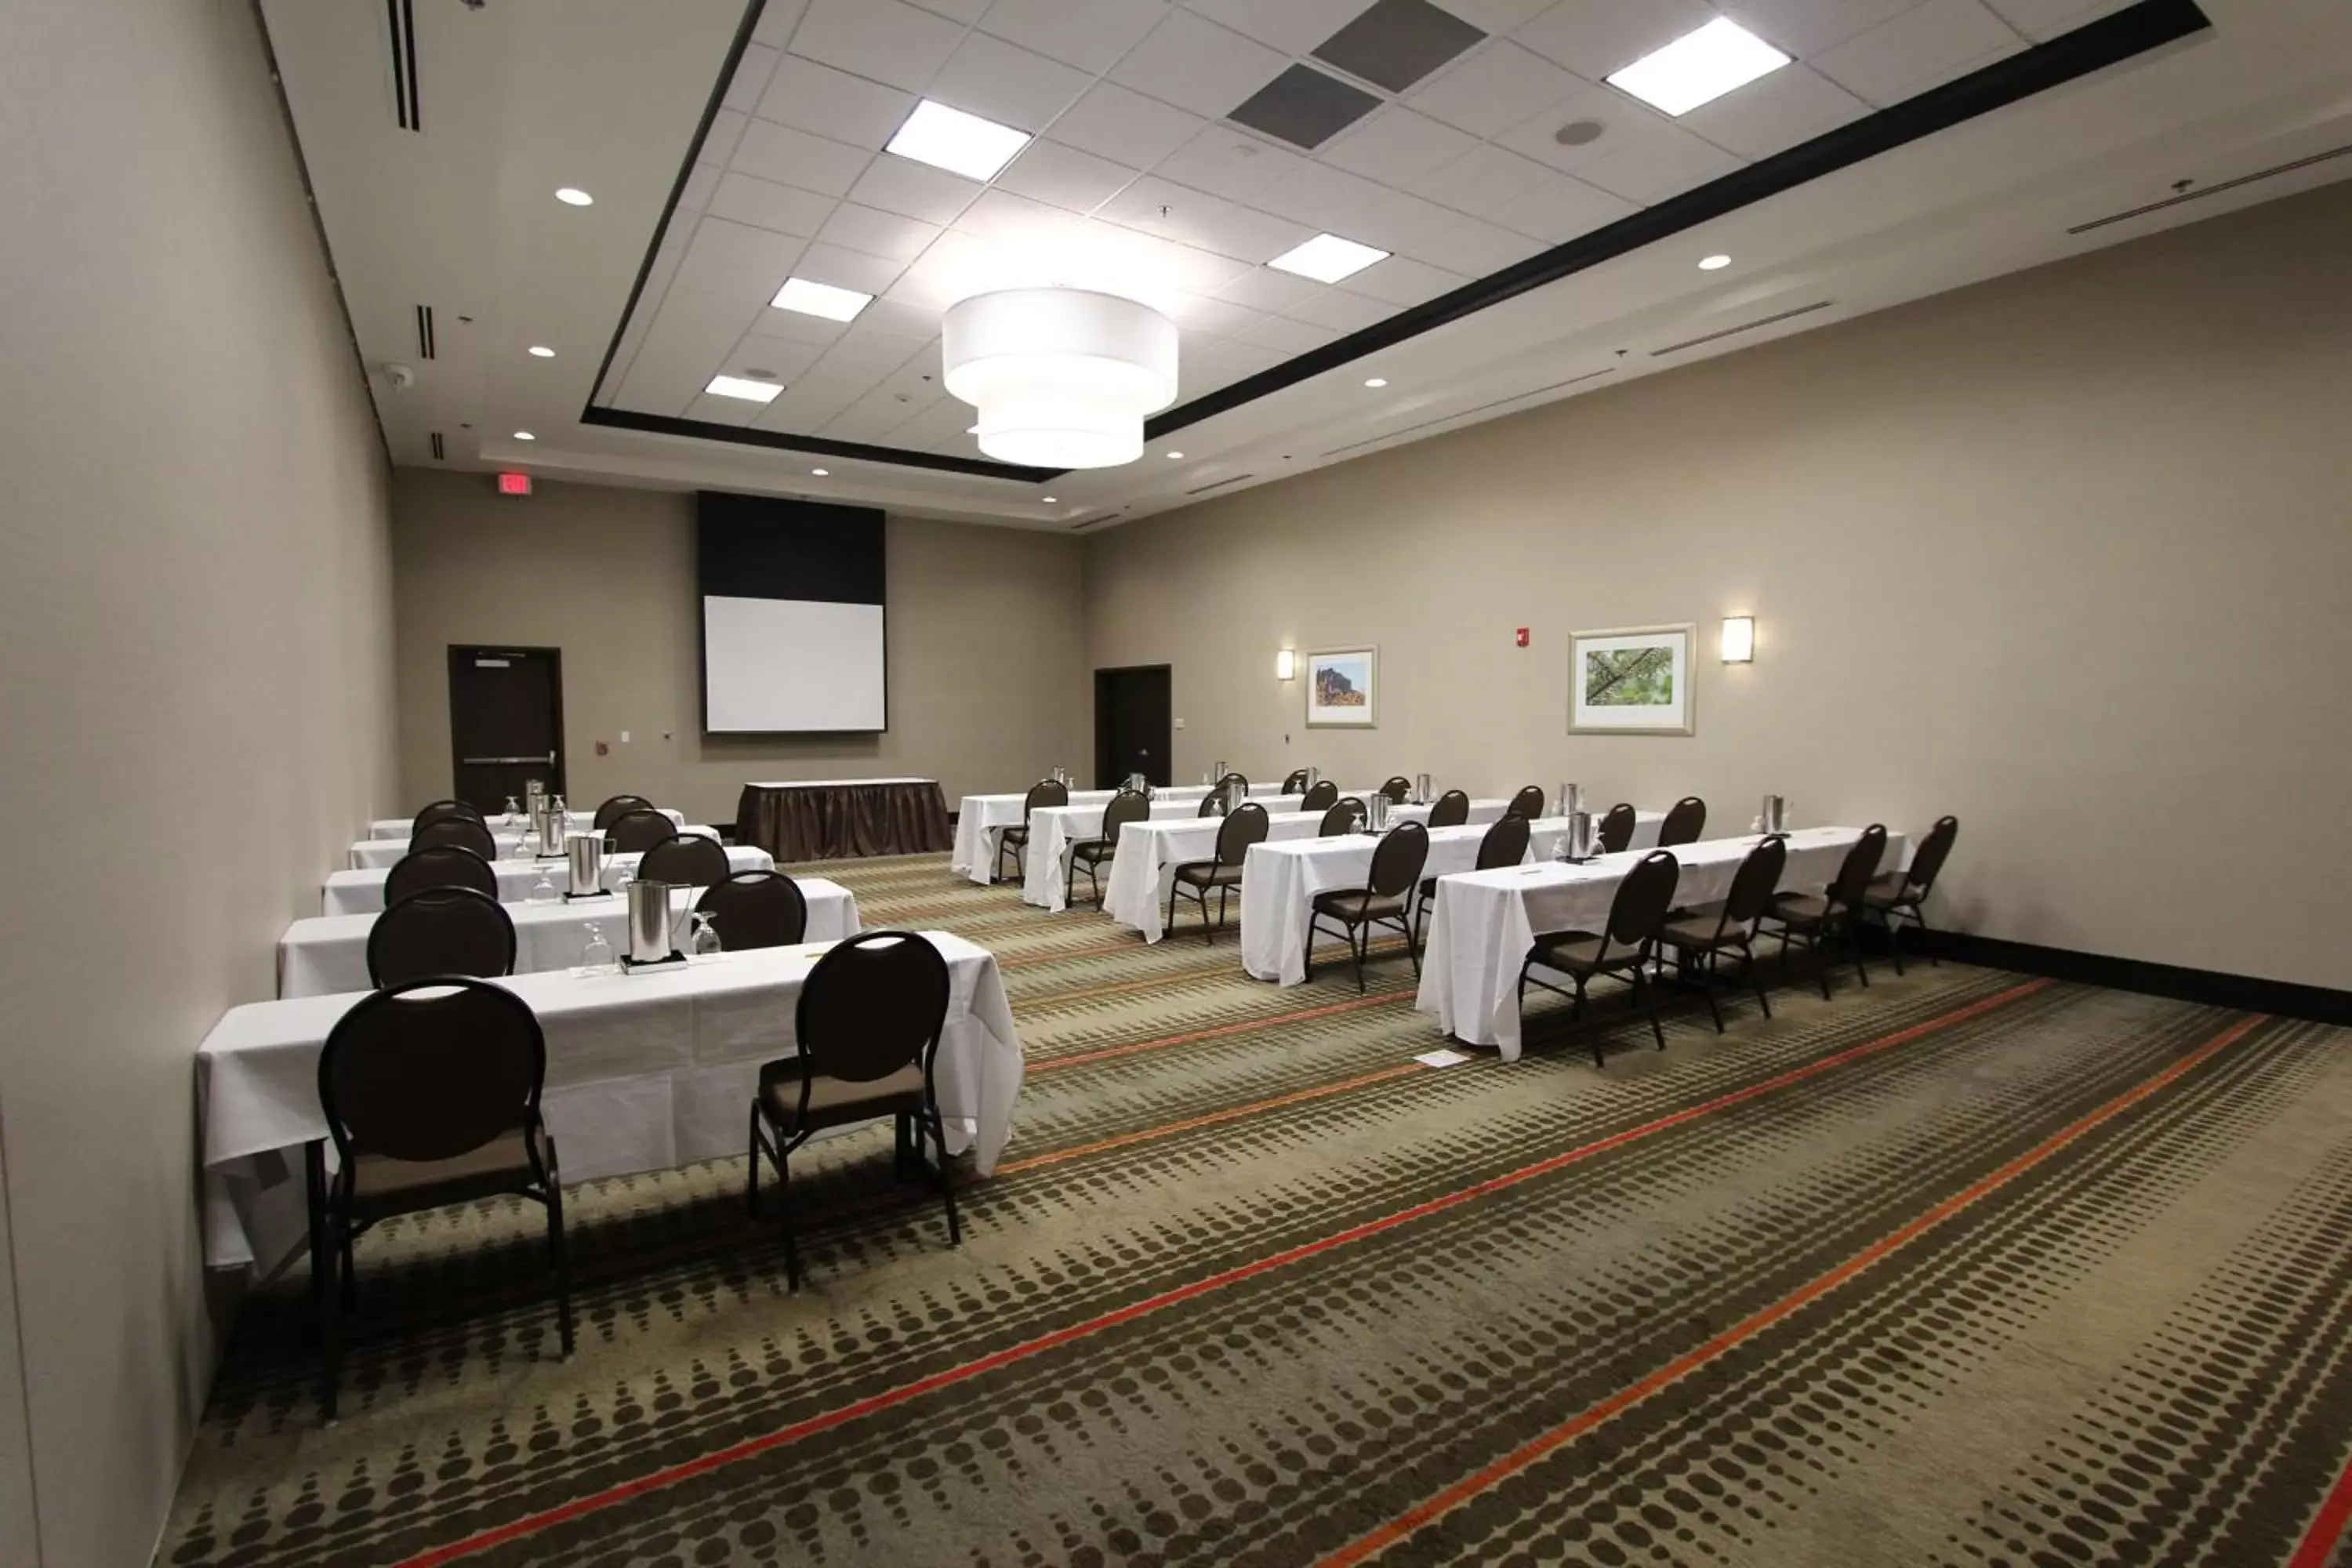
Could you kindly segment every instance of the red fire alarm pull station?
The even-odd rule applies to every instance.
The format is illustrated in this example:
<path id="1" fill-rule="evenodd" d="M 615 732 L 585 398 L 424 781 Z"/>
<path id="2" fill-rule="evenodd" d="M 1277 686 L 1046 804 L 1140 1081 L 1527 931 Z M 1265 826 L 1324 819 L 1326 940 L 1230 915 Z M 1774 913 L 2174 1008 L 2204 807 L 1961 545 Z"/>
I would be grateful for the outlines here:
<path id="1" fill-rule="evenodd" d="M 1529 628 L 1523 626 L 1516 629 L 1516 646 L 1522 647 L 1529 647 Z"/>
<path id="2" fill-rule="evenodd" d="M 504 495 L 527 496 L 532 493 L 532 478 L 527 474 L 516 472 L 503 472 L 498 475 L 499 492 Z"/>

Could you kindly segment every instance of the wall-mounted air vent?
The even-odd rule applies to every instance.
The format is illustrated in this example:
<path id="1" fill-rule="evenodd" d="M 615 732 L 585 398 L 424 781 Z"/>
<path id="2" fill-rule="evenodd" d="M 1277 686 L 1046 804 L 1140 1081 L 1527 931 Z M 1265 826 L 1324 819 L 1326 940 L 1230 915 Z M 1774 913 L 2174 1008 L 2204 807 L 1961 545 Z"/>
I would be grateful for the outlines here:
<path id="1" fill-rule="evenodd" d="M 385 0 L 389 34 L 391 73 L 396 121 L 401 130 L 421 132 L 414 7 L 414 0 Z"/>
<path id="2" fill-rule="evenodd" d="M 1255 474 L 1242 474 L 1217 480 L 1185 491 L 1187 496 L 1198 496 L 1254 479 Z"/>
<path id="3" fill-rule="evenodd" d="M 1391 441 L 1412 433 L 1459 421 L 1612 374 L 1614 366 L 1605 366 L 1542 387 L 1496 399 L 1473 407 L 1446 414 L 1420 423 L 1381 434 L 1328 450 L 1321 455 L 1328 459 L 1368 447 Z"/>
<path id="4" fill-rule="evenodd" d="M 2191 190 L 2068 227 L 2068 235 L 2079 235 L 2189 203 L 2200 201 L 2248 184 L 2294 172 L 2352 153 L 2352 144 L 2347 144 L 2200 188 Z"/>
<path id="5" fill-rule="evenodd" d="M 416 338 L 419 355 L 426 361 L 436 358 L 436 345 L 433 308 L 428 305 L 415 306 Z"/>
<path id="6" fill-rule="evenodd" d="M 1650 357 L 1661 357 L 1803 316 L 1831 307 L 1833 301 L 1822 300 L 1653 350 Z"/>
<path id="7" fill-rule="evenodd" d="M 433 458 L 437 461 L 446 459 L 446 452 L 444 437 L 442 433 L 436 431 L 430 433 L 430 447 Z"/>

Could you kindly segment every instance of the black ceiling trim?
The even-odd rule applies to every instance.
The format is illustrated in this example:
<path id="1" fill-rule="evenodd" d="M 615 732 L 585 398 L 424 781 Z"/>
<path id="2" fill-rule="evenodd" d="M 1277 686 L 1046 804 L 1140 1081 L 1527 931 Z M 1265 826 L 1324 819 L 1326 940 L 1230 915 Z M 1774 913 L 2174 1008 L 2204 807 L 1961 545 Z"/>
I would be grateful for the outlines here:
<path id="1" fill-rule="evenodd" d="M 582 413 L 581 422 L 586 425 L 726 442 L 816 456 L 1007 479 L 1026 484 L 1041 483 L 1062 476 L 1066 470 L 1019 466 L 947 454 L 928 453 L 788 433 L 734 426 L 704 421 L 592 405 Z"/>

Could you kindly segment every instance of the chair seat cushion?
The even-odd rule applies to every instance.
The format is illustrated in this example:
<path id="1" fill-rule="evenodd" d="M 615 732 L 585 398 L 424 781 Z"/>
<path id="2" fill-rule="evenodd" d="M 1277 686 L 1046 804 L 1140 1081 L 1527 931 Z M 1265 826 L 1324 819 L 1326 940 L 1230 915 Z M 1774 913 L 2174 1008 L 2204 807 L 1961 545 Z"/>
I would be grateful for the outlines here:
<path id="1" fill-rule="evenodd" d="M 924 1073 L 919 1060 L 880 1079 L 861 1083 L 818 1074 L 810 1079 L 806 1129 L 835 1126 L 924 1108 Z M 803 1130 L 799 1121 L 803 1068 L 797 1058 L 765 1064 L 761 1070 L 760 1103 L 770 1121 L 789 1136 Z"/>
<path id="2" fill-rule="evenodd" d="M 1076 843 L 1070 851 L 1075 858 L 1083 862 L 1097 864 L 1113 857 L 1116 851 L 1116 845 L 1105 840 L 1092 840 Z"/>
<path id="3" fill-rule="evenodd" d="M 437 1161 L 409 1161 L 365 1152 L 355 1153 L 347 1173 L 352 1215 L 357 1221 L 461 1203 L 532 1186 L 537 1179 L 531 1162 L 531 1142 L 543 1136 L 535 1129 L 515 1128 L 469 1152 Z M 543 1142 L 538 1145 L 542 1162 L 547 1152 Z"/>
<path id="4" fill-rule="evenodd" d="M 1357 924 L 1369 920 L 1395 918 L 1403 912 L 1405 902 L 1403 895 L 1377 895 L 1364 889 L 1339 889 L 1317 894 L 1312 900 L 1313 907 L 1318 912 Z"/>
<path id="5" fill-rule="evenodd" d="M 1785 893 L 1776 896 L 1773 905 L 1773 916 L 1791 927 L 1801 930 L 1816 929 L 1825 923 L 1831 914 L 1832 907 L 1825 895 Z"/>
<path id="6" fill-rule="evenodd" d="M 1029 836 L 1029 830 L 1026 826 L 1008 826 L 1003 830 L 1000 837 L 1000 844 L 1020 844 L 1027 842 Z"/>
<path id="7" fill-rule="evenodd" d="M 1884 910 L 1916 905 L 1918 900 L 1909 888 L 1906 876 L 1900 871 L 1882 873 L 1872 879 L 1864 895 L 1864 901 L 1866 907 Z"/>
<path id="8" fill-rule="evenodd" d="M 1723 929 L 1721 906 L 1689 912 L 1667 921 L 1662 929 L 1662 939 L 1671 945 L 1686 948 L 1708 949 L 1740 946 L 1748 933 L 1746 926 L 1739 923 Z"/>
<path id="9" fill-rule="evenodd" d="M 1175 879 L 1197 887 L 1217 887 L 1238 886 L 1243 879 L 1243 868 L 1240 864 L 1222 865 L 1213 862 L 1196 862 L 1179 866 L 1174 872 Z"/>
<path id="10" fill-rule="evenodd" d="M 1601 954 L 1605 940 L 1601 935 L 1577 931 L 1538 934 L 1530 953 L 1530 962 L 1552 969 L 1588 975 L 1601 969 Z M 1636 956 L 1633 949 L 1622 949 L 1609 958 L 1609 966 L 1631 966 Z"/>

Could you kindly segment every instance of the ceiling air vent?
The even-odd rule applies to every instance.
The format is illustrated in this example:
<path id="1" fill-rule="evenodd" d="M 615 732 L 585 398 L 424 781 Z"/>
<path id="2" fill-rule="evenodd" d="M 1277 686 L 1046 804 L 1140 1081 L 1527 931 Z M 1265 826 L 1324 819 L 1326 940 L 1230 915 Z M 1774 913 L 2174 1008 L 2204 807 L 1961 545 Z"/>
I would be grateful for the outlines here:
<path id="1" fill-rule="evenodd" d="M 1380 434 L 1326 451 L 1321 455 L 1327 458 L 1336 457 L 1367 447 L 1393 440 L 1412 433 L 1458 421 L 1533 398 L 1611 374 L 1615 367 L 1605 366 L 1542 387 L 1513 395 L 1466 409 L 1453 412 L 1413 425 Z"/>
<path id="2" fill-rule="evenodd" d="M 2245 185 L 2300 170 L 2352 153 L 2350 143 L 2247 174 L 2070 226 L 2066 231 L 2070 235 L 2082 235 L 2100 228 L 2213 196 Z"/>
<path id="3" fill-rule="evenodd" d="M 1651 357 L 1660 357 L 1754 331 L 1832 307 L 1832 301 L 1822 300 L 1780 312 L 1751 321 L 1662 347 L 1652 352 Z"/>
<path id="4" fill-rule="evenodd" d="M 416 338 L 419 356 L 427 361 L 436 358 L 436 344 L 433 309 L 428 304 L 415 306 Z"/>
<path id="5" fill-rule="evenodd" d="M 416 69 L 414 0 L 385 0 L 390 42 L 390 59 L 396 120 L 401 130 L 421 132 Z"/>
<path id="6" fill-rule="evenodd" d="M 1185 491 L 1187 496 L 1198 496 L 1254 479 L 1255 474 L 1242 474 L 1217 480 Z"/>
<path id="7" fill-rule="evenodd" d="M 430 433 L 430 447 L 433 458 L 437 461 L 446 458 L 443 434 L 436 431 Z"/>

